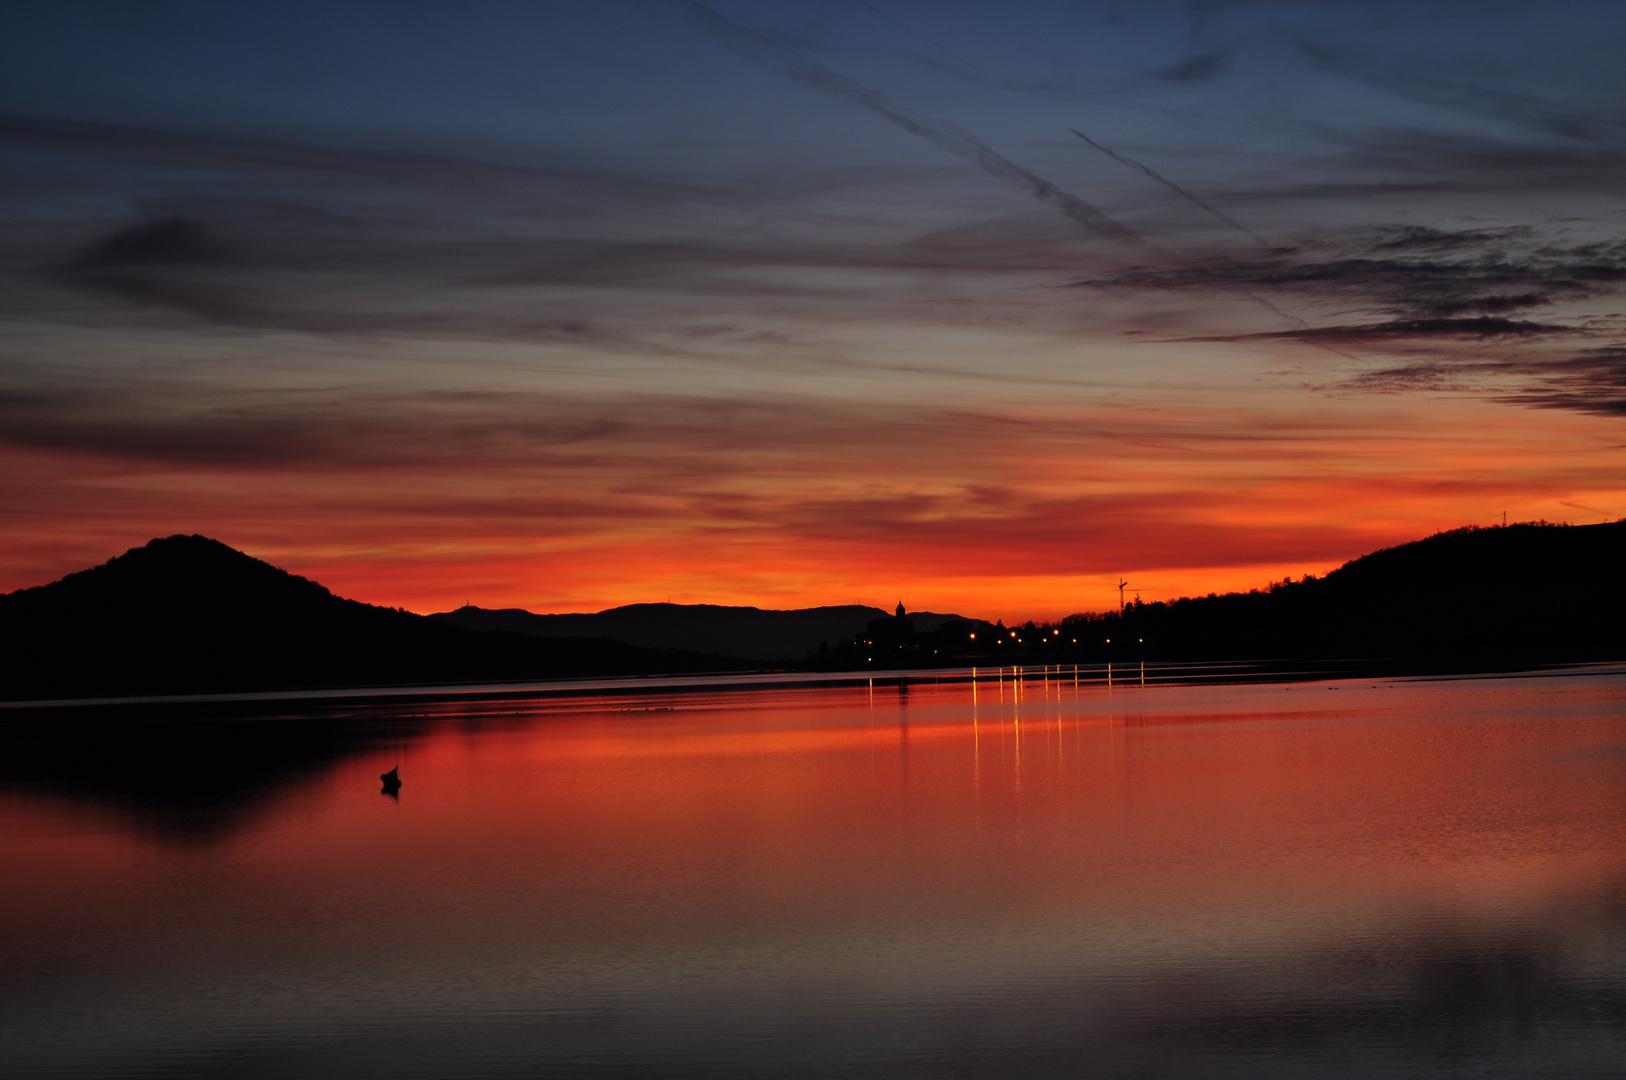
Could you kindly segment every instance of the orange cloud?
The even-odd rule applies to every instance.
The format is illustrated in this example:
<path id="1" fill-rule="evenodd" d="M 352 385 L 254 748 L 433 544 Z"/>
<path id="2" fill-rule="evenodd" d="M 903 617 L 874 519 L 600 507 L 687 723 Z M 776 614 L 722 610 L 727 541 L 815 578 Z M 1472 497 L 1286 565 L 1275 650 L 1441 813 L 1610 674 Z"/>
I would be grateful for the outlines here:
<path id="1" fill-rule="evenodd" d="M 653 399 L 577 401 L 574 434 L 560 439 L 540 412 L 566 413 L 569 402 L 470 403 L 370 412 L 343 443 L 312 457 L 211 463 L 201 454 L 107 448 L 8 447 L 3 492 L 11 525 L 1 543 L 8 589 L 40 583 L 163 533 L 204 532 L 359 599 L 427 612 L 472 603 L 559 612 L 662 599 L 782 607 L 866 601 L 1018 620 L 1114 607 L 1118 574 L 1146 599 L 1250 587 L 1329 568 L 1364 552 L 1465 523 L 1537 518 L 1590 520 L 1577 503 L 1616 517 L 1626 512 L 1626 476 L 1609 419 L 1503 408 L 1465 398 L 1431 403 L 1359 398 L 1324 401 L 1309 415 L 1284 408 L 1186 405 L 1126 410 L 1010 403 L 977 409 L 712 402 L 699 410 Z"/>

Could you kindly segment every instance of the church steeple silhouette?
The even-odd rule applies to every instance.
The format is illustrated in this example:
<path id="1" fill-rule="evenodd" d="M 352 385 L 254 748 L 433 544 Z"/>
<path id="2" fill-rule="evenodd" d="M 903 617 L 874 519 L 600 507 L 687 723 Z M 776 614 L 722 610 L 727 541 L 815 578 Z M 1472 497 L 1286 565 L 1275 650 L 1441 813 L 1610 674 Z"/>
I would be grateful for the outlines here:
<path id="1" fill-rule="evenodd" d="M 869 621 L 866 626 L 867 635 L 861 639 L 865 644 L 877 649 L 895 652 L 909 646 L 914 636 L 914 624 L 906 615 L 906 610 L 900 598 L 896 607 L 894 616 L 883 616 Z"/>

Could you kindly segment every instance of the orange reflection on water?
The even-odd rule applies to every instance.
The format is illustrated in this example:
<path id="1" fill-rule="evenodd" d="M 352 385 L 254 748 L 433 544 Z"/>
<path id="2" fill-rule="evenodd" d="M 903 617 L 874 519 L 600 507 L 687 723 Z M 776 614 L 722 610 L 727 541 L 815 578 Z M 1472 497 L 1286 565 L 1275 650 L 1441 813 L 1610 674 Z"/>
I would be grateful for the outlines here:
<path id="1" fill-rule="evenodd" d="M 1564 972 L 1611 971 L 1626 865 L 1626 682 L 1622 677 L 1240 687 L 1090 688 L 1055 672 L 1004 673 L 977 682 L 629 695 L 441 706 L 416 725 L 283 787 L 215 832 L 156 830 L 148 808 L 35 794 L 0 802 L 1 952 L 18 972 L 15 1024 L 68 1032 L 94 983 L 102 1011 L 139 1007 L 169 1017 L 174 1033 L 262 1022 L 315 1047 L 336 1024 L 421 1024 L 549 1023 L 552 1036 L 514 1050 L 515 1060 L 546 1066 L 561 1045 L 659 1067 L 700 1031 L 719 1054 L 774 1055 L 774 1038 L 814 1021 L 853 1040 L 852 1054 L 883 1054 L 900 1032 L 958 1015 L 980 1039 L 1050 1046 L 1062 1030 L 1115 1045 L 1205 1017 L 1341 1010 L 1375 1000 L 1402 1017 L 1463 963 L 1527 964 L 1539 955 L 1543 980 L 1507 992 L 1540 996 Z M 573 1017 L 619 1017 L 613 1053 Z M 380 794 L 377 774 L 399 764 L 399 798 Z M 135 1024 L 100 1038 L 140 1043 Z M 1000 1036 L 971 1021 L 1000 1014 Z"/>
<path id="2" fill-rule="evenodd" d="M 665 894 L 671 882 L 710 883 L 705 895 L 750 921 L 773 903 L 776 918 L 813 921 L 904 904 L 913 912 L 1065 911 L 1086 904 L 1220 913 L 1260 891 L 1340 906 L 1358 891 L 1456 890 L 1464 881 L 1522 892 L 1596 872 L 1620 855 L 1624 795 L 1599 775 L 1614 775 L 1614 758 L 1586 759 L 1583 748 L 1619 737 L 1616 715 L 1525 715 L 1500 686 L 1471 695 L 1459 688 L 1287 687 L 1102 691 L 1043 677 L 1016 680 L 1006 673 L 985 705 L 989 683 L 677 696 L 635 702 L 579 703 L 457 731 L 444 729 L 411 748 L 401 767 L 408 784 L 391 812 L 413 825 L 395 839 L 421 860 L 436 837 L 456 846 L 443 857 L 510 867 L 570 867 L 564 879 L 578 886 L 614 869 L 615 880 Z M 1420 721 L 1414 706 L 1432 695 L 1435 713 Z M 1584 754 L 1566 765 L 1552 754 Z"/>

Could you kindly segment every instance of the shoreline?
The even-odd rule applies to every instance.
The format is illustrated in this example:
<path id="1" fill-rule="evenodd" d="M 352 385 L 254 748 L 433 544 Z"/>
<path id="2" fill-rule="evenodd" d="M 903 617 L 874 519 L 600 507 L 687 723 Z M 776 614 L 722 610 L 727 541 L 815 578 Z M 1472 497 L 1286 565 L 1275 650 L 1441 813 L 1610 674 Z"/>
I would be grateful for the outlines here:
<path id="1" fill-rule="evenodd" d="M 754 690 L 800 687 L 985 682 L 1007 679 L 1038 680 L 1054 678 L 1087 688 L 1135 688 L 1160 686 L 1295 683 L 1378 677 L 1393 681 L 1428 681 L 1626 674 L 1626 661 L 1538 665 L 1489 671 L 1396 671 L 1393 662 L 1355 660 L 1320 662 L 1266 660 L 1189 663 L 1015 665 L 830 672 L 734 672 L 468 684 L 430 684 L 0 701 L 0 724 L 14 722 L 33 714 L 96 713 L 171 707 L 189 710 L 207 706 L 252 707 L 295 703 L 345 705 L 413 704 L 450 701 L 520 701 L 583 696 L 607 692 L 634 695 L 664 692 Z"/>

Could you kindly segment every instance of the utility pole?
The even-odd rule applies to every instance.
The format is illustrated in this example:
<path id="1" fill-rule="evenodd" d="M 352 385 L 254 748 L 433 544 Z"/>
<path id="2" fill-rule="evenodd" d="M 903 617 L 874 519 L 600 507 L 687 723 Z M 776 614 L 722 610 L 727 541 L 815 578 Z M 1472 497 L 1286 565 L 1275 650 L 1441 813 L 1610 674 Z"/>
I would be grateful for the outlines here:
<path id="1" fill-rule="evenodd" d="M 1121 578 L 1117 587 L 1120 593 L 1120 614 L 1122 614 L 1124 610 L 1124 590 L 1127 586 L 1127 582 Z"/>

